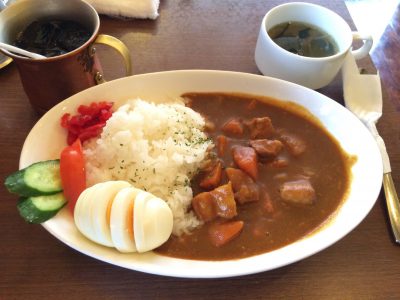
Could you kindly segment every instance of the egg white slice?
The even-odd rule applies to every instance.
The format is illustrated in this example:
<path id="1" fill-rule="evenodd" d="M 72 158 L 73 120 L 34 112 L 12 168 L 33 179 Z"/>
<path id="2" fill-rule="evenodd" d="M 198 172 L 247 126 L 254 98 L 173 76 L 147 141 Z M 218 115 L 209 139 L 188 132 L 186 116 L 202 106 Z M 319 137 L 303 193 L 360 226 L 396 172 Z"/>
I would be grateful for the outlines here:
<path id="1" fill-rule="evenodd" d="M 134 238 L 134 230 L 133 226 L 134 218 L 134 205 L 135 199 L 140 190 L 136 188 L 132 187 L 127 187 L 120 190 L 115 197 L 111 209 L 110 222 L 111 238 L 115 248 L 121 252 L 125 252 L 125 253 L 137 251 Z"/>
<path id="2" fill-rule="evenodd" d="M 110 225 L 110 215 L 112 203 L 117 193 L 122 189 L 131 185 L 125 181 L 108 181 L 101 184 L 95 191 L 92 195 L 92 198 L 90 202 L 91 208 L 91 220 L 92 226 L 94 233 L 94 241 L 104 246 L 113 247 L 114 245 L 111 238 Z"/>
<path id="3" fill-rule="evenodd" d="M 94 236 L 94 232 L 91 220 L 91 202 L 96 189 L 101 185 L 97 184 L 84 190 L 80 195 L 76 203 L 74 210 L 74 220 L 76 225 L 78 229 L 84 236 L 93 241 L 95 240 Z"/>
<path id="4" fill-rule="evenodd" d="M 136 246 L 138 252 L 144 252 L 152 250 L 164 243 L 170 236 L 172 232 L 173 220 L 172 211 L 165 201 L 156 197 L 149 193 L 142 191 L 136 196 L 134 207 L 134 234 Z"/>

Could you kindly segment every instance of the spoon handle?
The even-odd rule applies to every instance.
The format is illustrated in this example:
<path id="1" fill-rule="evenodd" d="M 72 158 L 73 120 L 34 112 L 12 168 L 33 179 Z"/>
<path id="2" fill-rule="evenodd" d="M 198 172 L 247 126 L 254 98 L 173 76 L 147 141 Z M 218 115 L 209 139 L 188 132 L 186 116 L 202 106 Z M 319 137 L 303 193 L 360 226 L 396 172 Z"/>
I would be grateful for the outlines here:
<path id="1" fill-rule="evenodd" d="M 400 243 L 400 204 L 395 187 L 391 174 L 391 172 L 383 174 L 383 183 L 388 212 L 391 225 L 393 234 L 395 238 L 396 243 Z"/>
<path id="2" fill-rule="evenodd" d="M 45 56 L 27 51 L 23 49 L 7 44 L 0 42 L 0 48 L 4 49 L 11 52 L 25 56 L 31 58 L 37 59 L 41 59 L 46 58 Z"/>

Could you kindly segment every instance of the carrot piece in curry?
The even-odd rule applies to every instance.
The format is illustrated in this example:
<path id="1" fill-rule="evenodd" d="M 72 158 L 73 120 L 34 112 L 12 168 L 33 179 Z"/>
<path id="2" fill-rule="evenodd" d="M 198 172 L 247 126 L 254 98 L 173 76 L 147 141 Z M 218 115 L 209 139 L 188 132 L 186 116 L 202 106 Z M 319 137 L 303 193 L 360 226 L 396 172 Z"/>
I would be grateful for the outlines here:
<path id="1" fill-rule="evenodd" d="M 199 185 L 203 188 L 208 190 L 217 187 L 220 183 L 222 176 L 222 165 L 221 161 L 218 161 L 214 166 L 210 172 L 206 175 L 200 183 Z"/>
<path id="2" fill-rule="evenodd" d="M 235 238 L 240 234 L 242 230 L 244 225 L 244 221 L 230 221 L 230 222 L 214 224 L 214 225 L 210 227 L 208 233 L 209 233 L 210 241 L 214 246 L 219 247 L 220 247 L 226 244 Z"/>
<path id="3" fill-rule="evenodd" d="M 273 203 L 269 194 L 265 189 L 261 189 L 261 200 L 262 206 L 261 206 L 264 213 L 271 214 L 275 211 Z"/>
<path id="4" fill-rule="evenodd" d="M 227 137 L 223 135 L 218 135 L 216 139 L 217 147 L 217 152 L 219 157 L 222 157 L 225 153 L 227 146 L 228 142 Z"/>
<path id="5" fill-rule="evenodd" d="M 257 179 L 258 175 L 257 162 L 258 164 L 257 154 L 255 150 L 251 147 L 241 146 L 236 146 L 232 148 L 232 150 L 233 160 L 239 168 L 249 175 L 255 180 Z"/>
<path id="6" fill-rule="evenodd" d="M 241 136 L 242 135 L 244 131 L 242 122 L 238 119 L 231 119 L 222 126 L 222 130 L 225 134 L 237 136 Z"/>

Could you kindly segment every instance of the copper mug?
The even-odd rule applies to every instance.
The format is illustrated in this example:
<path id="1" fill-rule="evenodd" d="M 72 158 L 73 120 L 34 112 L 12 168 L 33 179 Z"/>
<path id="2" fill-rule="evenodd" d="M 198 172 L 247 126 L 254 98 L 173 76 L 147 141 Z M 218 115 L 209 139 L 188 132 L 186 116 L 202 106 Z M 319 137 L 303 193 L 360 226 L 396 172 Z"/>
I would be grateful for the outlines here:
<path id="1" fill-rule="evenodd" d="M 131 76 L 131 63 L 129 50 L 121 41 L 111 36 L 99 34 L 100 21 L 99 16 L 95 9 L 85 1 L 75 0 L 62 1 L 58 0 L 20 0 L 0 12 L 0 41 L 10 44 L 14 43 L 19 33 L 34 21 L 42 19 L 55 20 L 68 20 L 78 22 L 91 31 L 92 35 L 83 45 L 72 51 L 58 56 L 41 59 L 30 59 L 4 50 L 0 50 L 6 55 L 13 59 L 19 71 L 21 82 L 32 106 L 38 113 L 42 114 L 61 101 L 78 92 L 95 85 L 104 82 L 101 66 L 94 47 L 96 43 L 105 44 L 114 48 L 121 54 L 124 60 L 126 74 Z"/>

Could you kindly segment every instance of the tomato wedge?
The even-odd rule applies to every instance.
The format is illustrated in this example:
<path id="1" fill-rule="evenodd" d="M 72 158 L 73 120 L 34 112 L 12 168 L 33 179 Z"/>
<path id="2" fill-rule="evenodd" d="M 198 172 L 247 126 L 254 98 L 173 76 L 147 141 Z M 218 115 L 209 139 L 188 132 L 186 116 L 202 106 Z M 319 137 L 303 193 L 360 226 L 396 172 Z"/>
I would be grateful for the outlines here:
<path id="1" fill-rule="evenodd" d="M 86 186 L 86 177 L 84 159 L 82 148 L 82 145 L 80 139 L 78 139 L 70 146 L 65 147 L 61 153 L 60 158 L 60 168 L 61 180 L 64 193 L 65 196 L 68 201 L 68 206 L 72 214 L 74 213 L 74 208 L 80 194 L 85 190 Z"/>

